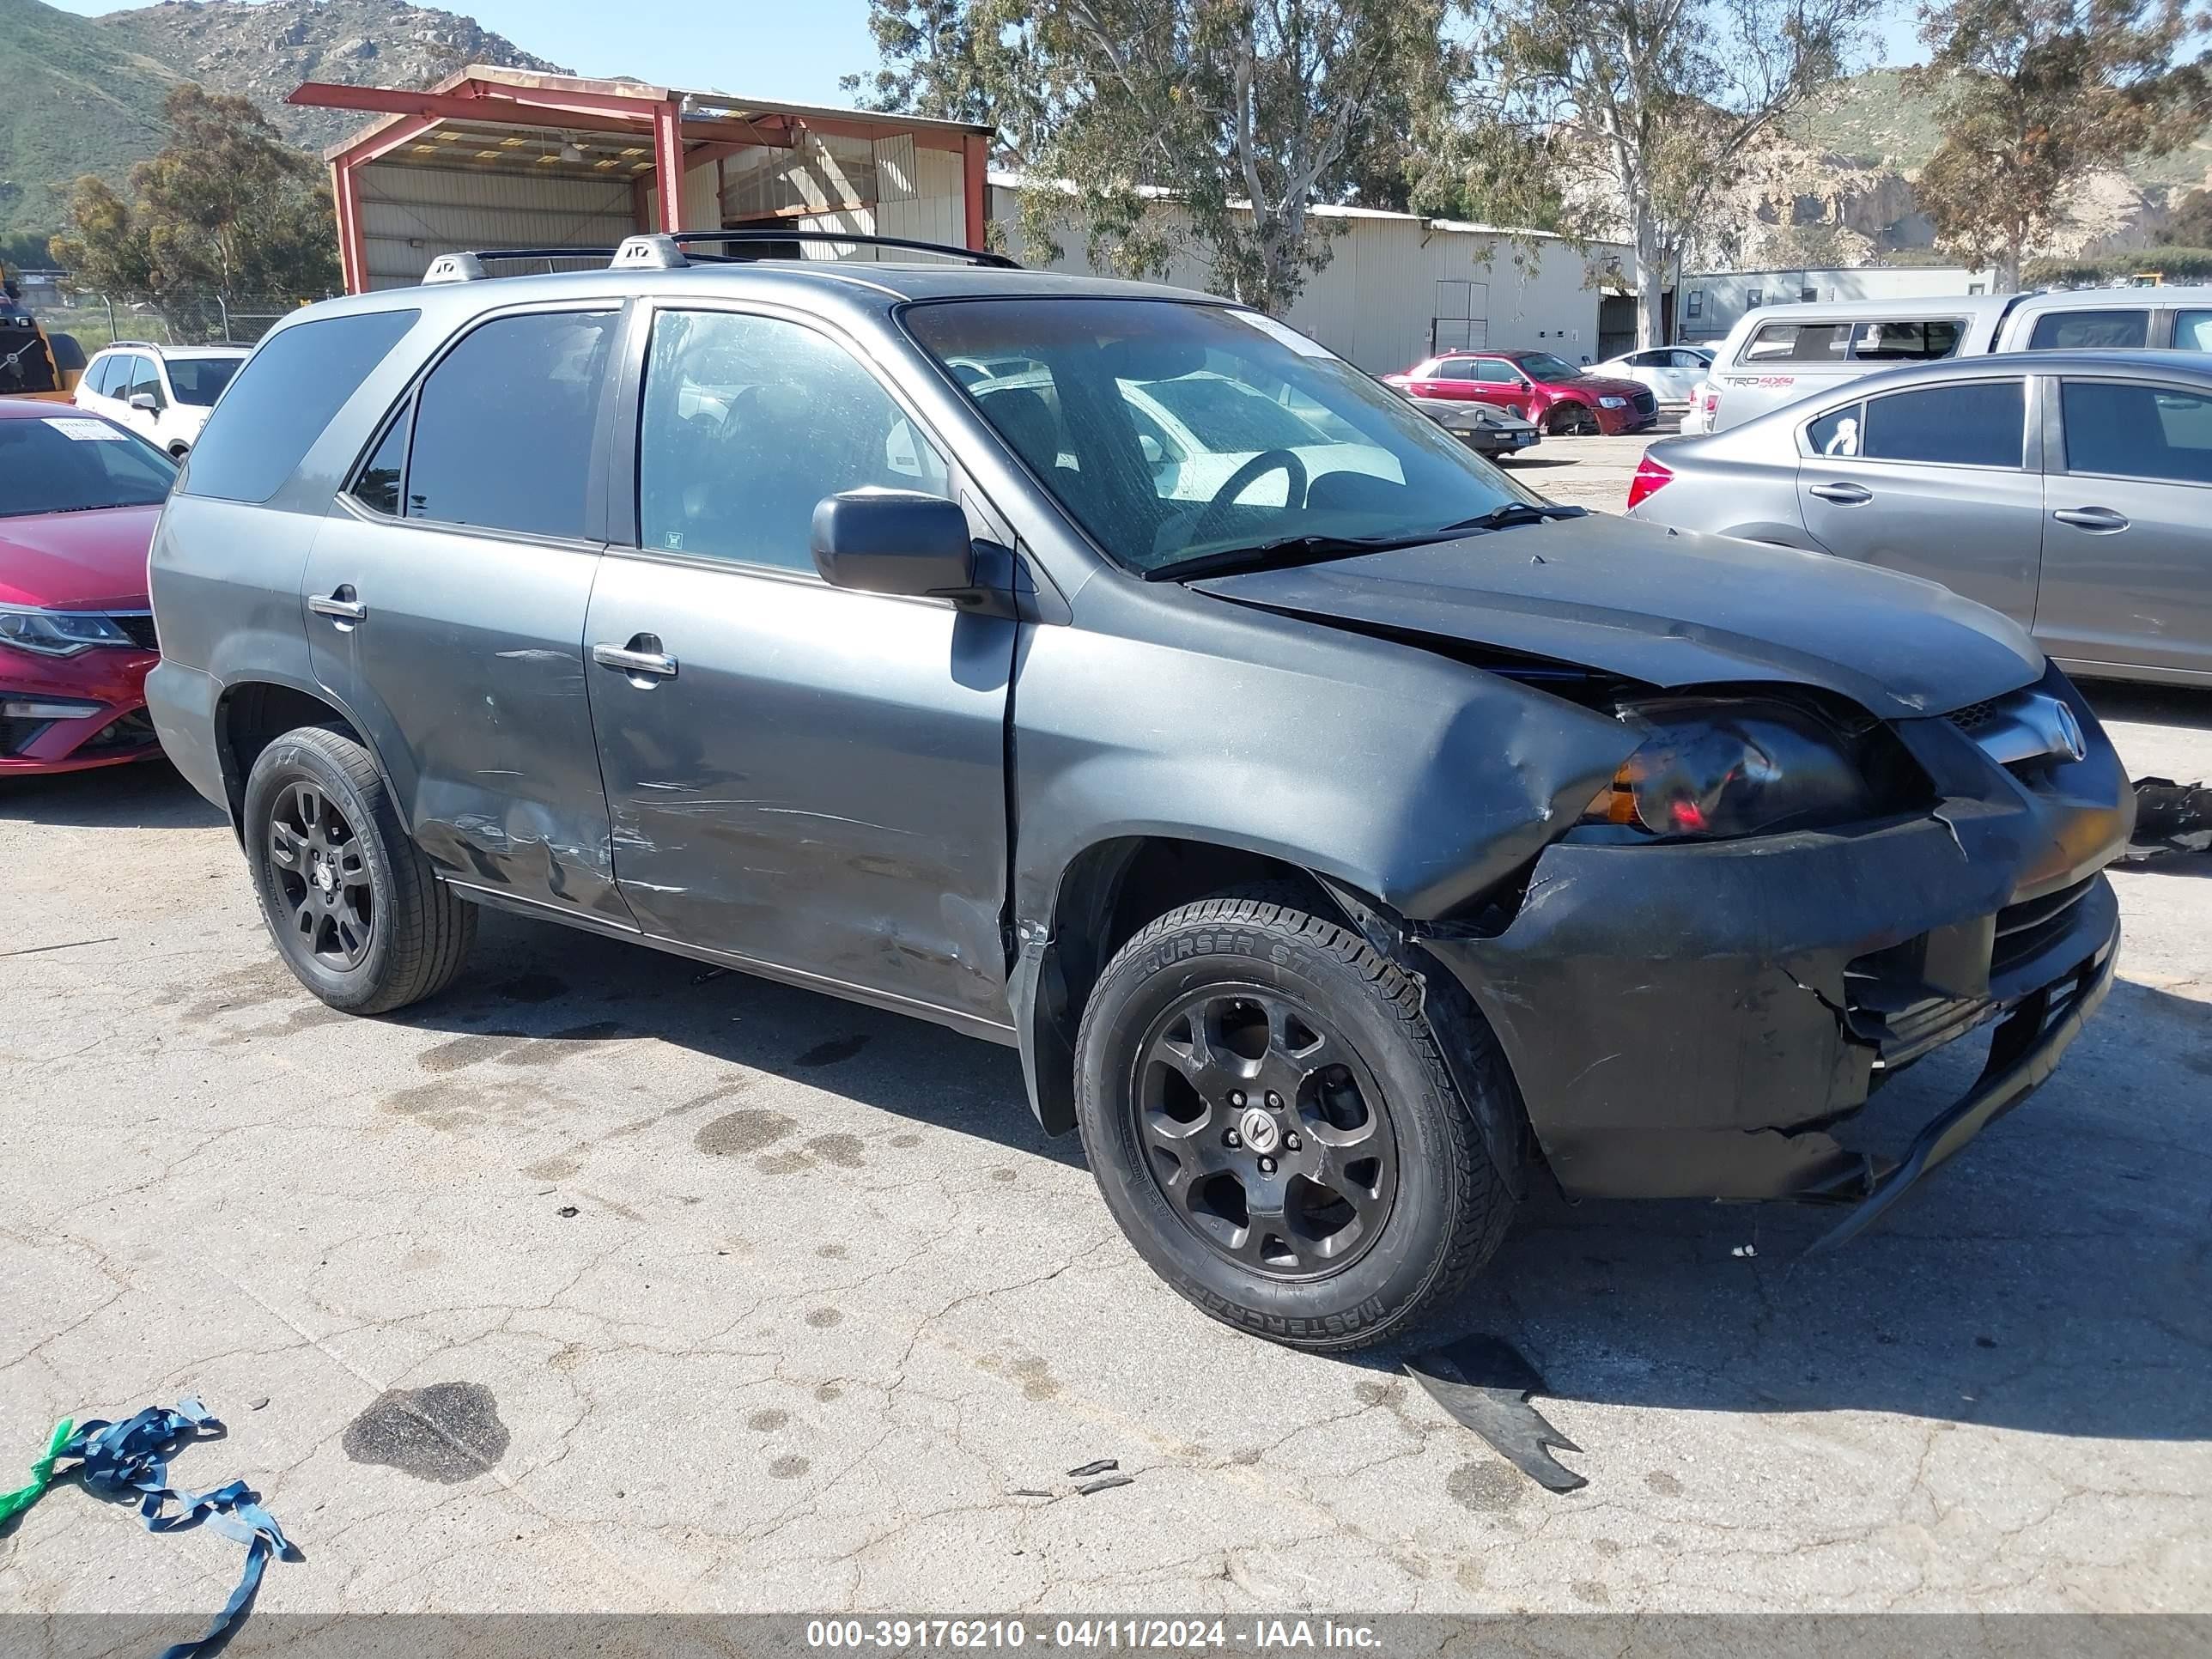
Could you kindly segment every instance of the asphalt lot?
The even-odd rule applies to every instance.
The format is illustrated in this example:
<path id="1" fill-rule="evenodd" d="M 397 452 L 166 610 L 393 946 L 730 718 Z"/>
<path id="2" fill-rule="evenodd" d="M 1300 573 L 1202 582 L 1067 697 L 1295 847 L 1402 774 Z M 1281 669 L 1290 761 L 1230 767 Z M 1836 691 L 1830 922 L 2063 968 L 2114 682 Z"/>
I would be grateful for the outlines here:
<path id="1" fill-rule="evenodd" d="M 575 933 L 491 915 L 462 985 L 398 1018 L 356 1022 L 322 1009 L 277 964 L 220 817 L 161 765 L 0 787 L 0 1473 L 27 1465 L 54 1419 L 204 1395 L 231 1430 L 174 1467 L 183 1486 L 247 1477 L 307 1554 L 269 1572 L 264 1612 L 867 1608 L 959 1610 L 2212 1610 L 2212 858 L 2118 872 L 2128 935 L 2119 986 L 2050 1085 L 1970 1148 L 1887 1225 L 1838 1256 L 1798 1261 L 1821 1216 L 1744 1206 L 1531 1204 L 1457 1324 L 1512 1340 L 1549 1378 L 1541 1410 L 1573 1442 L 1586 1489 L 1557 1497 L 1525 1480 L 1379 1358 L 1304 1358 L 1225 1331 L 1155 1282 L 1109 1222 L 1073 1141 L 1044 1141 L 1024 1109 L 1014 1055 L 930 1027 Z M 175 1612 L 193 1633 L 235 1581 L 238 1547 L 204 1531 L 158 1538 L 80 1492 L 59 1491 L 0 1540 L 0 1610 Z M 2212 695 L 2094 690 L 2134 774 L 2212 775 Z M 1559 498 L 1618 506 L 1638 441 L 1551 441 L 1518 467 Z M 1873 1110 L 1909 1126 L 1966 1086 L 1978 1056 L 1947 1053 L 1899 1080 Z M 1105 1456 L 1133 1483 L 1083 1497 L 1066 1472 Z"/>

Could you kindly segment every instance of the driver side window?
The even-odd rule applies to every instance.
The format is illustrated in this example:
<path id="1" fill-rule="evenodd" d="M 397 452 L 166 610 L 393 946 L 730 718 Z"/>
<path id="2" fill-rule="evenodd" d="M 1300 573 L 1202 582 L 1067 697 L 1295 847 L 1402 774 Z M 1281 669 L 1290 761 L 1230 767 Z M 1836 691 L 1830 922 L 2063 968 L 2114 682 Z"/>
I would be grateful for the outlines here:
<path id="1" fill-rule="evenodd" d="M 949 470 L 944 458 L 874 378 L 842 346 L 811 329 L 778 319 L 732 313 L 669 311 L 657 318 L 649 351 L 639 441 L 638 483 L 640 546 L 811 573 L 810 532 L 814 507 L 827 495 L 870 485 L 950 497 Z"/>

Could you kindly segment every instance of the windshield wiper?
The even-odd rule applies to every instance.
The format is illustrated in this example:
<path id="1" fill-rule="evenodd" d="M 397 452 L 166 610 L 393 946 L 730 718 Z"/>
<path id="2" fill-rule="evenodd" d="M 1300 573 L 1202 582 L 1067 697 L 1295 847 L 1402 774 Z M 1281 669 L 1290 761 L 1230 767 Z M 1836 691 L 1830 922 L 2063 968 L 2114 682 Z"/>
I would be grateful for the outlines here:
<path id="1" fill-rule="evenodd" d="M 1180 580 L 1201 576 L 1292 566 L 1412 546 L 1448 538 L 1449 531 L 1425 531 L 1404 534 L 1357 537 L 1309 535 L 1282 538 L 1248 545 L 1211 551 L 1173 561 L 1141 573 L 1147 581 Z"/>
<path id="2" fill-rule="evenodd" d="M 1588 516 L 1588 508 L 1553 503 L 1535 504 L 1511 500 L 1484 513 L 1445 526 L 1437 534 L 1443 535 L 1480 530 L 1499 530 L 1522 525 Z"/>

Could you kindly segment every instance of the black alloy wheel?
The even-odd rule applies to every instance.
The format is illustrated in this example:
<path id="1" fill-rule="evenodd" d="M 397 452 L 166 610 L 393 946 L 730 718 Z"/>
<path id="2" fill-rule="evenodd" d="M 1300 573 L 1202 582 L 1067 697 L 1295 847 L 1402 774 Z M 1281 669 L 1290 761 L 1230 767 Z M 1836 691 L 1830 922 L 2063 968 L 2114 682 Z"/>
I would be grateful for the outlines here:
<path id="1" fill-rule="evenodd" d="M 279 796 L 269 820 L 269 854 L 291 930 L 310 956 L 330 970 L 343 973 L 357 969 L 366 958 L 374 935 L 375 896 L 361 839 L 339 807 L 313 782 L 300 779 L 289 784 Z"/>
<path id="2" fill-rule="evenodd" d="M 1359 1054 L 1310 1008 L 1271 988 L 1213 984 L 1182 997 L 1156 1021 L 1140 1051 L 1128 1097 L 1156 1182 L 1181 1219 L 1211 1249 L 1241 1267 L 1275 1279 L 1304 1279 L 1340 1270 L 1376 1244 L 1387 1221 L 1397 1188 L 1397 1139 L 1382 1089 Z"/>

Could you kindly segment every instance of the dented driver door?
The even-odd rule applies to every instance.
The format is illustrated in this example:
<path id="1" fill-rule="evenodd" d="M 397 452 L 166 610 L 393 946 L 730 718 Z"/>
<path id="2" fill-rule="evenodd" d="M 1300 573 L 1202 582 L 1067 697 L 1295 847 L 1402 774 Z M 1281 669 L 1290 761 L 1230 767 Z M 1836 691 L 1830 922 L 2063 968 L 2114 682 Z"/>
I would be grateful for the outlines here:
<path id="1" fill-rule="evenodd" d="M 996 1035 L 1006 1024 L 1001 913 L 1006 882 L 1005 723 L 1016 624 L 936 601 L 832 589 L 813 569 L 808 527 L 822 497 L 867 485 L 952 493 L 940 447 L 847 344 L 798 318 L 703 308 L 661 310 L 638 345 L 643 393 L 632 421 L 636 434 L 635 493 L 636 545 L 611 545 L 592 593 L 586 633 L 591 700 L 610 809 L 618 888 L 646 933 L 781 976 Z"/>

